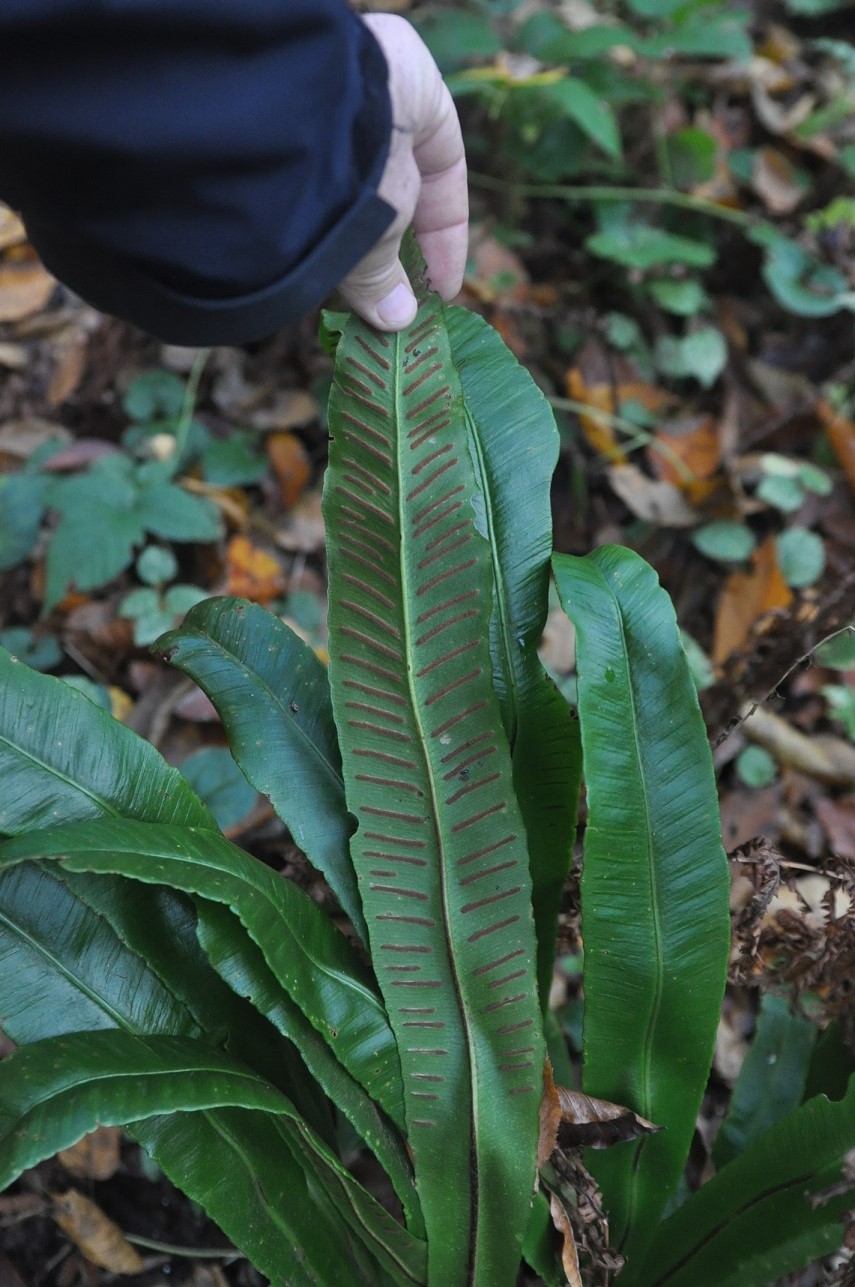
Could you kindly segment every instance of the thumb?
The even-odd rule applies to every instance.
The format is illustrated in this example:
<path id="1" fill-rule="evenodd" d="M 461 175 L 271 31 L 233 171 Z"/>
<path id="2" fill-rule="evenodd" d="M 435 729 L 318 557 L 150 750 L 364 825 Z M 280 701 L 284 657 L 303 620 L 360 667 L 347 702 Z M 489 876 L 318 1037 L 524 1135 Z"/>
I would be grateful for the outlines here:
<path id="1" fill-rule="evenodd" d="M 417 302 L 404 269 L 397 255 L 399 243 L 387 248 L 382 262 L 371 263 L 374 253 L 365 258 L 341 284 L 341 294 L 350 308 L 366 321 L 382 331 L 400 331 L 411 323 L 417 312 Z M 375 254 L 382 248 L 377 247 Z"/>

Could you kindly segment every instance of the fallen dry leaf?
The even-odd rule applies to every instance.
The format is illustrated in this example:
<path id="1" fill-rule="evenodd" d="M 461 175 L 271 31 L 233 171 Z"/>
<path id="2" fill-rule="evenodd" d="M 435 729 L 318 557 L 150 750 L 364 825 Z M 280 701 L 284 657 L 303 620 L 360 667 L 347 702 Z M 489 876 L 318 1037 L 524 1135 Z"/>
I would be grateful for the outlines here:
<path id="1" fill-rule="evenodd" d="M 547 1163 L 557 1145 L 558 1131 L 561 1120 L 561 1106 L 549 1059 L 544 1063 L 543 1078 L 543 1092 L 539 1112 L 539 1137 L 537 1155 L 537 1164 L 538 1170 Z"/>
<path id="2" fill-rule="evenodd" d="M 607 472 L 608 479 L 613 491 L 637 517 L 661 527 L 691 527 L 699 523 L 699 515 L 689 504 L 680 489 L 671 482 L 652 479 L 637 466 L 632 464 L 611 465 Z"/>
<path id="3" fill-rule="evenodd" d="M 820 781 L 835 785 L 855 787 L 855 748 L 851 743 L 831 735 L 806 735 L 780 716 L 763 706 L 757 706 L 745 719 L 742 729 L 749 739 L 768 750 L 779 763 Z"/>
<path id="4" fill-rule="evenodd" d="M 722 453 L 719 426 L 711 415 L 703 415 L 668 422 L 659 427 L 647 449 L 648 462 L 657 479 L 671 483 L 683 492 L 690 504 L 696 505 L 706 498 L 718 485 L 716 478 L 720 466 Z"/>
<path id="5" fill-rule="evenodd" d="M 0 323 L 16 322 L 37 313 L 45 307 L 57 284 L 40 262 L 33 260 L 9 261 L 0 263 Z"/>
<path id="6" fill-rule="evenodd" d="M 855 422 L 838 412 L 825 400 L 820 400 L 816 406 L 817 413 L 824 428 L 830 444 L 839 463 L 847 478 L 851 489 L 855 492 Z"/>
<path id="7" fill-rule="evenodd" d="M 610 1147 L 617 1143 L 635 1139 L 642 1135 L 658 1132 L 662 1128 L 645 1119 L 626 1107 L 560 1086 L 556 1088 L 561 1114 L 561 1123 L 558 1130 L 559 1145 L 563 1148 L 588 1147 L 597 1149 Z"/>
<path id="8" fill-rule="evenodd" d="M 563 1238 L 562 1255 L 562 1264 L 569 1287 L 583 1287 L 575 1238 L 570 1220 L 562 1202 L 554 1193 L 550 1193 L 550 1211 L 555 1228 L 559 1231 Z"/>
<path id="9" fill-rule="evenodd" d="M 120 1150 L 121 1132 L 117 1126 L 103 1126 L 85 1136 L 74 1145 L 62 1151 L 57 1155 L 65 1170 L 77 1178 L 83 1178 L 95 1180 L 107 1180 L 115 1174 L 120 1162 Z"/>
<path id="10" fill-rule="evenodd" d="M 143 1260 L 118 1226 L 104 1214 L 97 1204 L 75 1189 L 70 1189 L 62 1194 L 52 1194 L 54 1205 L 53 1218 L 67 1237 L 74 1243 L 90 1263 L 116 1274 L 139 1274 L 145 1269 Z"/>
<path id="11" fill-rule="evenodd" d="M 265 550 L 255 546 L 246 536 L 235 536 L 228 543 L 226 554 L 226 594 L 264 604 L 268 603 L 279 596 L 285 589 L 284 573 L 277 559 Z"/>
<path id="12" fill-rule="evenodd" d="M 587 408 L 578 412 L 580 427 L 590 446 L 608 461 L 620 464 L 626 460 L 623 442 L 626 435 L 621 436 L 611 418 L 619 414 L 621 406 L 634 401 L 656 415 L 673 401 L 668 394 L 654 386 L 639 380 L 627 379 L 614 384 L 604 380 L 595 380 L 580 366 L 575 366 L 566 374 L 566 386 L 569 397 Z M 599 364 L 589 358 L 592 373 Z"/>
<path id="13" fill-rule="evenodd" d="M 726 582 L 717 606 L 711 655 L 714 663 L 719 666 L 730 656 L 745 647 L 757 623 L 771 612 L 789 607 L 793 599 L 793 595 L 778 566 L 776 548 L 773 538 L 769 537 L 753 552 L 748 570 L 737 569 L 731 573 Z"/>
<path id="14" fill-rule="evenodd" d="M 808 190 L 798 170 L 782 150 L 766 145 L 756 150 L 752 167 L 751 184 L 755 192 L 760 196 L 768 210 L 775 214 L 789 214 L 796 208 L 807 194 Z"/>
<path id="15" fill-rule="evenodd" d="M 286 509 L 292 509 L 301 498 L 310 480 L 312 471 L 310 458 L 301 440 L 296 434 L 289 432 L 276 432 L 268 435 L 266 442 L 267 454 L 279 486 L 281 499 Z"/>

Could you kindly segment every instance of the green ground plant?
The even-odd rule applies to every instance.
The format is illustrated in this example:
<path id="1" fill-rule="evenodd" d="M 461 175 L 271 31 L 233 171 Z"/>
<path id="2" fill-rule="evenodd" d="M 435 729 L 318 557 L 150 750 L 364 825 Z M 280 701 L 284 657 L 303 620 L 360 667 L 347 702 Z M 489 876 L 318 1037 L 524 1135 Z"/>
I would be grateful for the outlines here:
<path id="1" fill-rule="evenodd" d="M 627 1106 L 664 1129 L 590 1157 L 631 1287 L 762 1284 L 841 1243 L 843 1157 L 855 1142 L 855 1087 L 831 1103 L 820 1072 L 755 1110 L 746 1089 L 727 1134 L 723 1169 L 694 1194 L 683 1188 L 684 1170 L 711 1061 L 728 960 L 728 872 L 720 840 L 711 755 L 672 607 L 648 565 L 617 546 L 553 561 L 558 593 L 577 629 L 578 694 L 573 712 L 544 673 L 536 653 L 546 613 L 551 545 L 549 487 L 559 440 L 547 402 L 486 322 L 462 309 L 445 307 L 419 284 L 420 312 L 407 333 L 383 337 L 356 319 L 330 318 L 327 341 L 336 348 L 325 503 L 330 581 L 329 672 L 293 631 L 260 607 L 224 597 L 199 603 L 156 649 L 205 689 L 220 713 L 236 765 L 272 805 L 338 901 L 337 916 L 223 835 L 207 805 L 158 752 L 78 692 L 0 652 L 0 834 L 0 988 L 3 1028 L 19 1049 L 0 1065 L 0 1187 L 101 1123 L 122 1123 L 168 1176 L 204 1208 L 272 1284 L 512 1285 L 523 1259 L 550 1285 L 565 1277 L 551 1214 L 576 1202 L 555 1152 L 538 1173 L 539 1115 L 548 1058 L 560 1083 L 573 1077 L 562 1035 L 547 1005 L 560 897 L 568 873 L 582 772 L 587 804 L 582 886 L 585 963 L 584 1091 Z M 400 1207 L 395 1216 L 344 1165 L 355 1136 L 374 1157 Z"/>

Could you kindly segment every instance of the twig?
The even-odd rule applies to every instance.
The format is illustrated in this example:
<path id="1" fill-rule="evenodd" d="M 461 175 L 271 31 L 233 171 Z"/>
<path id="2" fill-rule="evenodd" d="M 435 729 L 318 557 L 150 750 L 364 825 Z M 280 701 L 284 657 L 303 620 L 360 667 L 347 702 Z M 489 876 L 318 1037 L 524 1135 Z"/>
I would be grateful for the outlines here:
<path id="1" fill-rule="evenodd" d="M 473 186 L 511 193 L 526 197 L 555 198 L 579 201 L 633 201 L 649 204 L 665 205 L 706 215 L 745 228 L 764 226 L 764 221 L 749 213 L 703 198 L 665 188 L 637 188 L 633 186 L 569 184 L 534 184 L 511 182 L 470 170 L 469 181 Z"/>

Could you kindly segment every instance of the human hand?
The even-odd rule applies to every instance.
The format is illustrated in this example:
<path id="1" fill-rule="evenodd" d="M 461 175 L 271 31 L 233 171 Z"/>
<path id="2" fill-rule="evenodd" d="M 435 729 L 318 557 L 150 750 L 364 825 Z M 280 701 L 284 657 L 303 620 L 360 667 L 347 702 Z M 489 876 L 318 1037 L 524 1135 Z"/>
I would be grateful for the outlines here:
<path id="1" fill-rule="evenodd" d="M 388 65 L 393 127 L 390 151 L 377 194 L 398 212 L 394 221 L 376 246 L 360 261 L 339 286 L 347 304 L 364 319 L 382 331 L 399 331 L 411 323 L 418 306 L 399 257 L 401 238 L 411 223 L 425 258 L 431 286 L 446 300 L 454 297 L 462 286 L 468 243 L 468 201 L 465 152 L 455 105 L 433 58 L 413 27 L 403 18 L 388 14 L 371 14 L 363 18 L 380 45 Z"/>

